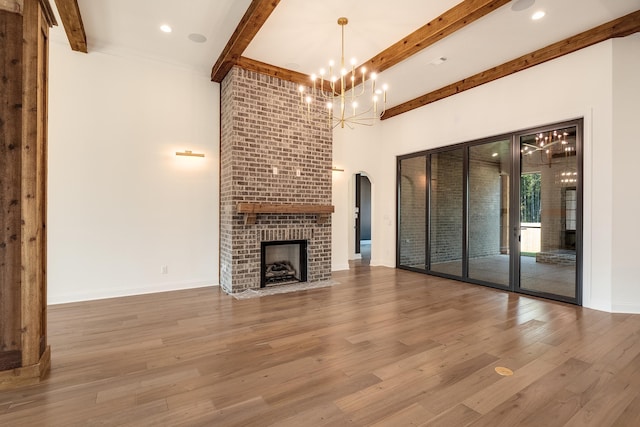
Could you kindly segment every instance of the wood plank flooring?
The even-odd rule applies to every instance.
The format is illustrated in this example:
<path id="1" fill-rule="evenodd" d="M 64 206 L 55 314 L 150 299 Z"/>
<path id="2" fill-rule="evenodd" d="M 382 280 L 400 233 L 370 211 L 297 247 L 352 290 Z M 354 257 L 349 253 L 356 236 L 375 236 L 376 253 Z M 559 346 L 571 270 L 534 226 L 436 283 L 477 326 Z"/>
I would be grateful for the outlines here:
<path id="1" fill-rule="evenodd" d="M 640 315 L 611 314 L 400 270 L 362 265 L 333 275 L 337 286 L 247 300 L 235 300 L 215 287 L 54 306 L 49 309 L 49 339 L 52 350 L 52 368 L 49 377 L 40 385 L 0 392 L 0 426 L 136 426 L 155 425 L 178 426 L 408 426 L 640 426 Z M 494 371 L 499 365 L 513 370 L 513 376 L 500 376 Z"/>

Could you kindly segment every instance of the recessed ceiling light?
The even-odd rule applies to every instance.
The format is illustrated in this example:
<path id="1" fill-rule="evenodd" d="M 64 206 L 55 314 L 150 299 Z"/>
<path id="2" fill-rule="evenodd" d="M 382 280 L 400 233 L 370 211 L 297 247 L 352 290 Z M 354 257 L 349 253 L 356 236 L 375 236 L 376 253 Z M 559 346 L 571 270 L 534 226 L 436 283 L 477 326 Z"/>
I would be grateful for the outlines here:
<path id="1" fill-rule="evenodd" d="M 207 39 L 204 35 L 197 33 L 192 33 L 188 35 L 188 39 L 196 43 L 203 43 L 207 41 Z"/>
<path id="2" fill-rule="evenodd" d="M 446 61 L 447 59 L 446 57 L 442 56 L 437 58 L 436 58 L 430 62 L 430 64 L 435 65 L 440 65 Z"/>
<path id="3" fill-rule="evenodd" d="M 531 16 L 532 21 L 533 20 L 538 20 L 544 17 L 545 16 L 545 12 L 541 10 L 537 11 Z"/>
<path id="4" fill-rule="evenodd" d="M 514 11 L 521 11 L 526 9 L 532 6 L 535 2 L 535 0 L 516 0 L 512 2 L 511 9 Z"/>
<path id="5" fill-rule="evenodd" d="M 166 33 L 168 33 L 172 32 L 172 28 L 168 25 L 166 24 L 164 24 L 160 26 L 160 30 Z"/>

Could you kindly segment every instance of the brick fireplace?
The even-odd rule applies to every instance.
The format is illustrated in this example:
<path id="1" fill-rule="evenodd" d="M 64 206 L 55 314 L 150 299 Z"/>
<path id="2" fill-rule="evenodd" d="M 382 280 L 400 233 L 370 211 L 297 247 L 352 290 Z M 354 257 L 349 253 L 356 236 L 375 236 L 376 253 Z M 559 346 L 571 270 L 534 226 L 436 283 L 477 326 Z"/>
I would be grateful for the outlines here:
<path id="1" fill-rule="evenodd" d="M 261 245 L 265 242 L 306 241 L 306 280 L 311 282 L 329 279 L 331 274 L 331 220 L 327 209 L 331 204 L 332 130 L 328 127 L 326 112 L 321 105 L 314 106 L 308 114 L 306 108 L 300 108 L 300 95 L 296 84 L 234 66 L 221 84 L 221 94 L 220 265 L 220 283 L 225 292 L 232 293 L 261 288 Z"/>

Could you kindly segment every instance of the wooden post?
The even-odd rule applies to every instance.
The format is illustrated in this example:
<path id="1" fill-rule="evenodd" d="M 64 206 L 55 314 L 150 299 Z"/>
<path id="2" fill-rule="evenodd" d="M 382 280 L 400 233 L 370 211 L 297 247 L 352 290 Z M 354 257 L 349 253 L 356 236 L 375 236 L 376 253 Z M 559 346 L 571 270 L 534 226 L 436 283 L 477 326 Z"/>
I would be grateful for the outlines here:
<path id="1" fill-rule="evenodd" d="M 5 48 L 0 56 L 0 72 L 2 76 L 0 101 L 0 167 L 0 207 L 3 211 L 0 235 L 0 308 L 0 389 L 38 383 L 49 369 L 50 351 L 46 339 L 46 201 L 48 30 L 52 23 L 48 0 L 23 0 L 11 2 L 0 0 L 0 7 L 13 2 L 13 8 L 0 8 L 0 41 Z"/>
<path id="2" fill-rule="evenodd" d="M 11 369 L 21 366 L 21 338 L 20 334 L 21 302 L 21 283 L 20 279 L 21 259 L 20 225 L 21 221 L 20 194 L 22 121 L 22 110 L 20 106 L 22 102 L 22 15 L 0 8 L 0 45 L 4 46 L 0 51 L 0 224 L 0 371 Z"/>

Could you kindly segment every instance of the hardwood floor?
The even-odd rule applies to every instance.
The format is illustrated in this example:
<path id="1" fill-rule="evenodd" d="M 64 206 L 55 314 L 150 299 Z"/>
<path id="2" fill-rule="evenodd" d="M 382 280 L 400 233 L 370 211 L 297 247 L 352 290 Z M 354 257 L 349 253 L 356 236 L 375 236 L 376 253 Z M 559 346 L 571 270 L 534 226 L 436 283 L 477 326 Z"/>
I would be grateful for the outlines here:
<path id="1" fill-rule="evenodd" d="M 610 314 L 400 270 L 362 265 L 333 275 L 337 286 L 247 300 L 235 300 L 215 287 L 55 306 L 49 308 L 49 330 L 53 365 L 48 379 L 39 385 L 0 393 L 0 426 L 184 425 L 191 426 L 321 426 L 364 425 L 387 426 L 421 425 L 438 426 L 640 426 L 640 315 Z M 498 376 L 496 366 L 512 369 L 513 376 Z"/>

